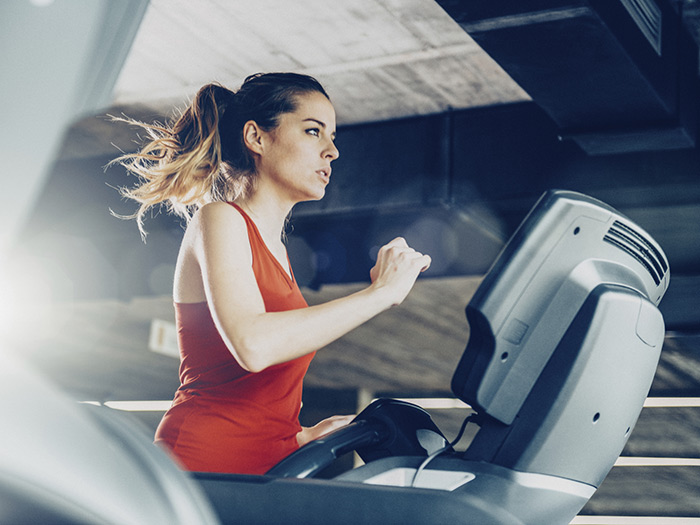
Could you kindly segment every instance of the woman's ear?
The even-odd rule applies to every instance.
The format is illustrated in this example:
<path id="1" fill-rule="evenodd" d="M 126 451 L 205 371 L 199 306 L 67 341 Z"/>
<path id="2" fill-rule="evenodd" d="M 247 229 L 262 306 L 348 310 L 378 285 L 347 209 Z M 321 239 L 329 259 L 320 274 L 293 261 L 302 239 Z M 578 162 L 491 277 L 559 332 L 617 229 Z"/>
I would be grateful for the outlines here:
<path id="1" fill-rule="evenodd" d="M 257 124 L 255 121 L 250 120 L 243 125 L 243 140 L 245 145 L 250 151 L 259 155 L 262 153 L 263 131 Z"/>

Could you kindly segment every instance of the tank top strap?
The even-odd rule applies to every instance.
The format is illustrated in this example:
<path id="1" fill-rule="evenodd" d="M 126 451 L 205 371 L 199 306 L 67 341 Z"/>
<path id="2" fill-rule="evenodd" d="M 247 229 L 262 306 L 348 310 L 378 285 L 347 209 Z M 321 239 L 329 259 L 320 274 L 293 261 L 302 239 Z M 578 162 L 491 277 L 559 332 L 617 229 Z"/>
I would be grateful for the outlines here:
<path id="1" fill-rule="evenodd" d="M 230 205 L 238 211 L 244 219 L 246 223 L 249 234 L 254 233 L 256 237 L 262 241 L 259 231 L 257 227 L 250 216 L 238 205 L 233 202 L 228 201 L 229 206 Z"/>
<path id="2" fill-rule="evenodd" d="M 280 271 L 289 284 L 295 283 L 295 280 L 288 254 L 286 258 L 287 262 L 286 270 L 281 263 L 272 253 L 267 246 L 257 226 L 251 217 L 238 205 L 233 202 L 227 202 L 239 212 L 244 219 L 246 223 L 250 245 L 254 255 L 258 255 L 257 264 L 262 264 L 265 259 Z"/>

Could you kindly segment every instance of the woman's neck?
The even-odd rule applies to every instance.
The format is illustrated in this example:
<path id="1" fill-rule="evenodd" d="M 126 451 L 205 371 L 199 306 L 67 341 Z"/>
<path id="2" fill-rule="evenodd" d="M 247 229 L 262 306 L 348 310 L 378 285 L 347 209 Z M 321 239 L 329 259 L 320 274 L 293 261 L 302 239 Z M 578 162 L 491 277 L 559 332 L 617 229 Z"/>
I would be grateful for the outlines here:
<path id="1" fill-rule="evenodd" d="M 255 223 L 259 231 L 268 242 L 280 242 L 285 225 L 287 217 L 291 210 L 291 206 L 282 204 L 274 199 L 264 198 L 258 194 L 254 194 L 246 198 L 237 200 L 236 204 L 242 208 L 250 217 Z"/>

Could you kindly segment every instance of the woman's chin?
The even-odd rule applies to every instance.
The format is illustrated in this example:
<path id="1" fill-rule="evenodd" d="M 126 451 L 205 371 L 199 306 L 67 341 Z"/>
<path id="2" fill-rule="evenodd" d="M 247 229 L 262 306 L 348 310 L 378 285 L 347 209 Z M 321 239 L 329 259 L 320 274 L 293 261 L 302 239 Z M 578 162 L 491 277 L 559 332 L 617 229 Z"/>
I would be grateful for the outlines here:
<path id="1" fill-rule="evenodd" d="M 324 189 L 319 192 L 317 192 L 313 194 L 308 195 L 300 202 L 305 202 L 318 201 L 322 200 L 325 195 L 325 189 Z"/>

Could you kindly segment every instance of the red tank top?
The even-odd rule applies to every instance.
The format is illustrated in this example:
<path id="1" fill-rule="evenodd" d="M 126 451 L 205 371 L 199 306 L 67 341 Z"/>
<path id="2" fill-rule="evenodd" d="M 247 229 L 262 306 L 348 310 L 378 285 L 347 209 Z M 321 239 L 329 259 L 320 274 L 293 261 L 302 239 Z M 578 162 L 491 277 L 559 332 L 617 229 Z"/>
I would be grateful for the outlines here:
<path id="1" fill-rule="evenodd" d="M 262 474 L 299 447 L 295 436 L 301 429 L 298 418 L 300 410 L 303 378 L 313 357 L 313 353 L 288 362 L 272 366 L 258 373 L 247 372 L 238 363 L 226 347 L 217 330 L 206 302 L 198 303 L 175 303 L 176 322 L 181 357 L 180 372 L 181 385 L 176 393 L 172 406 L 165 414 L 156 432 L 156 443 L 166 444 L 187 470 L 213 472 Z M 290 277 L 267 248 L 254 222 L 237 206 L 231 203 L 245 219 L 252 255 L 252 266 L 267 312 L 283 311 L 307 307 L 306 303 L 294 278 Z"/>

